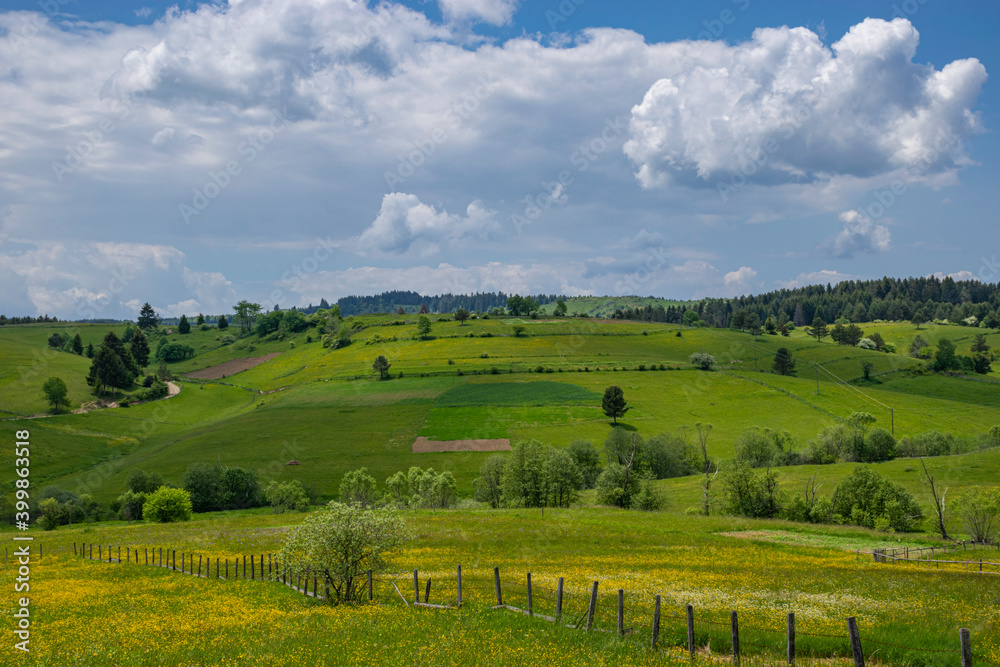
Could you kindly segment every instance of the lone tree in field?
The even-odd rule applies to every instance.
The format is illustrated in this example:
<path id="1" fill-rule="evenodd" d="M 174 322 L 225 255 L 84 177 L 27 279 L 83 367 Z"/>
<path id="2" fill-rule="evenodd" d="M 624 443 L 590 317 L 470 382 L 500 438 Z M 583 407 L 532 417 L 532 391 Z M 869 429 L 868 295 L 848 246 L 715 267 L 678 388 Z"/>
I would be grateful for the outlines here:
<path id="1" fill-rule="evenodd" d="M 780 347 L 776 353 L 772 365 L 772 370 L 779 375 L 795 375 L 795 361 L 790 351 L 784 347 Z"/>
<path id="2" fill-rule="evenodd" d="M 256 303 L 252 303 L 246 300 L 241 300 L 234 308 L 235 318 L 239 325 L 243 334 L 248 334 L 252 332 L 256 318 L 261 312 L 261 305 Z"/>
<path id="3" fill-rule="evenodd" d="M 206 324 L 205 318 L 203 314 L 199 313 L 196 320 L 196 325 L 201 326 Z"/>
<path id="4" fill-rule="evenodd" d="M 525 330 L 525 326 L 521 325 L 513 325 L 512 328 L 515 337 L 520 337 Z"/>
<path id="5" fill-rule="evenodd" d="M 380 376 L 380 380 L 384 380 L 388 376 L 388 372 L 391 365 L 384 355 L 380 355 L 374 360 L 373 367 L 373 372 L 377 372 Z"/>
<path id="6" fill-rule="evenodd" d="M 141 307 L 137 323 L 140 329 L 156 328 L 159 323 L 159 318 L 150 304 L 147 302 Z"/>
<path id="7" fill-rule="evenodd" d="M 388 554 L 401 545 L 407 536 L 404 521 L 393 508 L 368 509 L 331 502 L 321 511 L 309 515 L 284 543 L 279 559 L 289 575 L 308 579 L 317 578 L 322 589 L 328 587 L 331 593 L 327 602 L 335 605 L 344 602 L 360 602 L 366 593 L 367 571 L 377 573 L 386 569 Z"/>
<path id="8" fill-rule="evenodd" d="M 57 377 L 50 377 L 43 385 L 43 391 L 47 400 L 50 404 L 54 413 L 58 413 L 61 406 L 69 407 L 69 402 L 67 398 L 68 389 L 66 385 L 62 379 Z"/>
<path id="9" fill-rule="evenodd" d="M 187 315 L 182 314 L 178 324 L 178 332 L 181 334 L 188 334 L 191 330 L 191 326 L 189 321 L 186 316 Z"/>
<path id="10" fill-rule="evenodd" d="M 224 330 L 228 328 L 229 324 L 227 319 L 224 315 L 220 315 L 219 320 L 218 318 L 217 326 L 219 330 Z"/>
<path id="11" fill-rule="evenodd" d="M 630 408 L 626 403 L 622 389 L 618 386 L 612 385 L 607 388 L 604 393 L 602 403 L 602 409 L 605 415 L 612 418 L 615 424 L 617 424 L 617 418 L 624 416 Z"/>
<path id="12" fill-rule="evenodd" d="M 809 329 L 809 335 L 813 336 L 819 342 L 830 333 L 824 319 L 817 315 L 814 319 L 812 325 Z"/>
<path id="13" fill-rule="evenodd" d="M 431 331 L 431 323 L 429 318 L 423 315 L 418 317 L 417 326 L 417 334 L 423 339 L 427 337 Z"/>
<path id="14" fill-rule="evenodd" d="M 469 319 L 470 313 L 466 308 L 460 308 L 455 312 L 454 319 L 460 322 L 460 326 L 464 326 L 464 322 Z"/>

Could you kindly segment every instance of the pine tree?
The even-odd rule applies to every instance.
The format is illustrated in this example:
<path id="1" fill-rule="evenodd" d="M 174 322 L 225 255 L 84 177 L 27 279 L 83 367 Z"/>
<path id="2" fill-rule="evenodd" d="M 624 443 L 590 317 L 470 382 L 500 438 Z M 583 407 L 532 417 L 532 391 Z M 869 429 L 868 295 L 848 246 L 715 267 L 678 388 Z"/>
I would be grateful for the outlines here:
<path id="1" fill-rule="evenodd" d="M 205 324 L 206 323 L 204 315 L 200 312 L 198 316 L 197 315 L 196 325 L 201 326 Z"/>
<path id="2" fill-rule="evenodd" d="M 786 347 L 780 347 L 776 353 L 772 365 L 772 370 L 779 375 L 795 375 L 795 361 L 790 352 Z"/>
<path id="3" fill-rule="evenodd" d="M 147 301 L 141 308 L 137 323 L 141 329 L 155 328 L 159 323 L 160 319 L 150 304 Z"/>
<path id="4" fill-rule="evenodd" d="M 72 344 L 72 349 L 74 353 L 78 355 L 82 355 L 84 351 L 80 334 L 76 334 L 73 339 Z"/>
<path id="5" fill-rule="evenodd" d="M 140 329 L 135 333 L 130 341 L 129 348 L 132 356 L 139 368 L 142 368 L 148 365 L 149 361 L 150 350 L 147 338 Z"/>
<path id="6" fill-rule="evenodd" d="M 816 337 L 818 342 L 828 335 L 829 335 L 829 331 L 825 322 L 820 316 L 816 316 L 809 331 L 809 335 Z"/>
<path id="7" fill-rule="evenodd" d="M 228 321 L 225 315 L 220 315 L 217 326 L 219 330 L 224 330 L 228 328 Z"/>
<path id="8" fill-rule="evenodd" d="M 178 324 L 178 332 L 181 334 L 186 334 L 190 333 L 191 329 L 191 325 L 186 316 L 182 314 Z"/>

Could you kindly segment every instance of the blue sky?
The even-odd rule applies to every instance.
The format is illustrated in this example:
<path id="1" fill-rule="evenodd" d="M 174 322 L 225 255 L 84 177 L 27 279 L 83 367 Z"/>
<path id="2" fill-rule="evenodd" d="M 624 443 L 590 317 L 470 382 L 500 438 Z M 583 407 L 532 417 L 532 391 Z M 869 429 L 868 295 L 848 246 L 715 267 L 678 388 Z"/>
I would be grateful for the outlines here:
<path id="1" fill-rule="evenodd" d="M 252 0 L 210 4 L 4 0 L 0 14 L 0 301 L 3 314 L 52 314 L 62 317 L 133 317 L 144 300 L 166 315 L 225 312 L 240 298 L 291 306 L 386 290 L 654 295 L 675 298 L 726 296 L 842 279 L 939 274 L 995 282 L 998 147 L 996 85 L 1000 7 L 990 2 L 716 0 L 696 3 L 482 0 L 446 0 L 376 4 L 343 0 Z"/>

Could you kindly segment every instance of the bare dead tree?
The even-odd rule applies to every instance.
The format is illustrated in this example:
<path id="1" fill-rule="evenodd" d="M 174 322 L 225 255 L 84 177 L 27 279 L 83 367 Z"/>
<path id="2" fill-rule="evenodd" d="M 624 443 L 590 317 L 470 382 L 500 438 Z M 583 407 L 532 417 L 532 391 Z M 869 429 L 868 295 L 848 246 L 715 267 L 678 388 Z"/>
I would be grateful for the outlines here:
<path id="1" fill-rule="evenodd" d="M 708 455 L 707 448 L 707 441 L 712 428 L 712 424 L 703 424 L 697 421 L 696 426 L 704 464 L 704 472 L 705 478 L 703 484 L 703 511 L 706 516 L 710 514 L 709 493 L 710 487 L 712 482 L 719 472 L 718 465 L 713 476 L 712 471 L 712 462 Z"/>
<path id="2" fill-rule="evenodd" d="M 947 488 L 939 495 L 934 479 L 930 474 L 922 457 L 920 460 L 924 474 L 923 484 L 930 489 L 937 518 L 937 529 L 943 539 L 951 539 L 947 533 L 945 520 L 946 510 L 945 499 Z"/>
<path id="3" fill-rule="evenodd" d="M 633 432 L 631 454 L 625 466 L 625 474 L 623 491 L 622 496 L 622 506 L 624 507 L 626 494 L 628 493 L 628 484 L 630 475 L 634 462 L 635 457 L 637 450 L 637 434 Z"/>

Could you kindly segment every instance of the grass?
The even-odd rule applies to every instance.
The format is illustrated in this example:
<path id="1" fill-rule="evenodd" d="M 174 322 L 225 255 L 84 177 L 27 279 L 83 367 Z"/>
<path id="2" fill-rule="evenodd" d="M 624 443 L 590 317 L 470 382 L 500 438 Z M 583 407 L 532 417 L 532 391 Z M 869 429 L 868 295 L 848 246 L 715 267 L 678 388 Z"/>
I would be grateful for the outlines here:
<path id="1" fill-rule="evenodd" d="M 33 599 L 47 602 L 33 608 L 35 664 L 82 665 L 215 664 L 526 665 L 545 661 L 571 665 L 646 665 L 688 662 L 684 652 L 673 645 L 685 643 L 683 604 L 694 604 L 700 663 L 714 663 L 728 651 L 728 611 L 738 610 L 746 663 L 780 664 L 786 612 L 796 613 L 799 657 L 806 663 L 849 660 L 845 617 L 856 616 L 868 657 L 889 664 L 925 665 L 958 664 L 954 658 L 914 649 L 955 650 L 959 626 L 971 629 L 977 660 L 1000 660 L 1000 616 L 989 580 L 970 574 L 883 565 L 854 555 L 853 548 L 893 542 L 869 531 L 851 528 L 800 526 L 783 522 L 622 512 L 606 509 L 409 512 L 405 515 L 413 537 L 396 556 L 390 570 L 376 581 L 377 605 L 330 609 L 274 582 L 199 580 L 153 567 L 100 563 L 72 557 L 72 542 L 145 548 L 171 548 L 214 558 L 277 552 L 287 530 L 302 520 L 302 514 L 218 513 L 184 524 L 97 524 L 35 535 L 47 555 L 33 570 Z M 501 567 L 506 603 L 525 607 L 524 573 L 532 572 L 537 611 L 551 614 L 555 577 L 566 578 L 565 616 L 575 621 L 586 607 L 586 594 L 593 579 L 601 582 L 595 628 L 615 628 L 615 589 L 626 590 L 626 625 L 635 631 L 621 641 L 608 634 L 577 631 L 487 607 L 493 604 L 492 567 Z M 406 609 L 388 582 L 393 579 L 406 595 L 414 567 L 435 582 L 430 601 L 444 603 L 454 596 L 454 567 L 463 564 L 465 606 L 460 612 Z M 652 601 L 657 593 L 663 597 L 662 650 L 648 650 Z M 731 533 L 779 534 L 783 543 L 736 537 Z M 16 570 L 0 568 L 0 585 L 9 586 Z"/>
<path id="2" fill-rule="evenodd" d="M 473 320 L 465 324 L 434 321 L 430 339 L 417 340 L 415 319 L 391 315 L 351 318 L 355 343 L 339 351 L 322 348 L 315 330 L 304 331 L 289 341 L 243 340 L 224 346 L 216 329 L 169 336 L 197 349 L 196 357 L 170 366 L 177 373 L 236 358 L 280 351 L 276 359 L 217 383 L 184 381 L 181 396 L 145 406 L 14 423 L 29 426 L 46 441 L 46 460 L 34 469 L 40 480 L 89 492 L 106 501 L 119 494 L 130 467 L 154 468 L 178 484 L 189 464 L 206 460 L 253 469 L 264 481 L 296 478 L 313 485 L 322 497 L 335 496 L 342 473 L 365 465 L 378 480 L 413 465 L 453 471 L 462 494 L 469 494 L 485 453 L 411 454 L 410 445 L 419 434 L 438 440 L 474 438 L 532 438 L 561 447 L 578 438 L 601 444 L 612 426 L 600 410 L 600 397 L 607 385 L 621 385 L 631 407 L 622 424 L 647 436 L 690 429 L 698 421 L 716 425 L 709 444 L 713 457 L 729 458 L 732 443 L 747 426 L 788 430 L 801 448 L 823 428 L 856 411 L 869 411 L 901 435 L 933 430 L 975 435 L 1000 422 L 996 385 L 937 375 L 910 375 L 918 360 L 815 341 L 796 330 L 791 337 L 751 336 L 730 331 L 578 318 Z M 0 349 L 12 352 L 0 361 L 0 397 L 12 396 L 2 407 L 20 415 L 42 409 L 40 385 L 46 372 L 21 381 L 17 369 L 33 354 L 42 354 L 49 334 L 70 325 L 0 327 Z M 52 353 L 48 368 L 66 377 L 73 401 L 89 400 L 82 378 L 89 362 L 65 353 Z M 797 378 L 753 371 L 755 346 L 758 370 L 766 370 L 777 346 L 787 346 L 799 362 Z M 822 374 L 816 395 L 813 361 L 848 381 L 860 376 L 862 361 L 874 362 L 879 383 L 841 385 Z M 723 372 L 707 373 L 691 369 L 686 359 L 695 351 L 712 352 Z M 917 331 L 910 325 L 870 325 L 890 340 L 904 341 Z M 370 361 L 380 353 L 391 359 L 393 380 L 377 382 Z M 976 331 L 960 327 L 921 328 L 921 335 L 971 338 Z M 84 340 L 99 341 L 109 325 L 80 326 Z M 526 327 L 523 336 L 513 336 L 513 325 Z M 302 466 L 284 466 L 292 458 Z"/>

